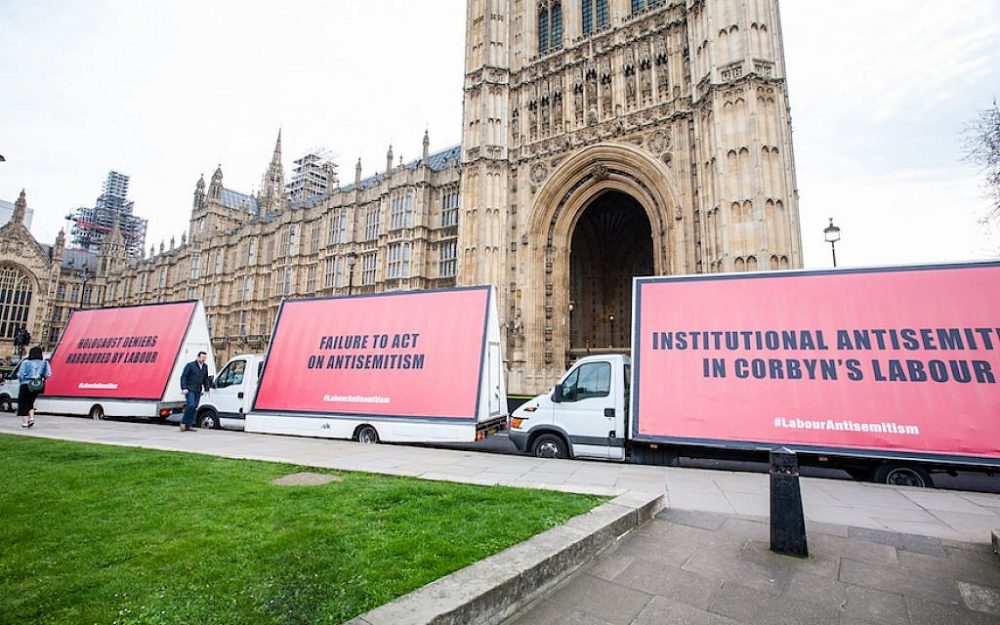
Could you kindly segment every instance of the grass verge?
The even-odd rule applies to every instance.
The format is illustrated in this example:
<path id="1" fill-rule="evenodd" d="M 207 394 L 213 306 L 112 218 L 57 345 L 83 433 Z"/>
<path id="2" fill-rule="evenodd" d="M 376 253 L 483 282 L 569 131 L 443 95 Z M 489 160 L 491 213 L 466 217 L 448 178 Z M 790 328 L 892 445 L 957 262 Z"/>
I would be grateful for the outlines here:
<path id="1" fill-rule="evenodd" d="M 288 465 L 0 435 L 0 623 L 37 624 L 276 624 L 339 623 L 583 513 L 601 502 L 601 498 L 512 488 L 476 486 L 310 469 L 314 472 L 335 473 L 344 479 L 319 486 L 274 486 L 270 481 L 303 468 Z"/>

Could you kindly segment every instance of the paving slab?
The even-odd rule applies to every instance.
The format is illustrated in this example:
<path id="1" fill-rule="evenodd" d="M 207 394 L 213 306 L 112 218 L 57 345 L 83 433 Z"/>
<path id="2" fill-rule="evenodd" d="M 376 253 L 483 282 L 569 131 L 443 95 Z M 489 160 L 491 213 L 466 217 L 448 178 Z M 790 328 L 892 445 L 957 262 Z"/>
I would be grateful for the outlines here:
<path id="1" fill-rule="evenodd" d="M 647 597 L 610 621 L 611 613 L 579 612 L 576 623 L 611 622 L 621 625 L 661 625 L 665 623 L 721 625 L 979 625 L 1000 623 L 1000 565 L 985 544 L 962 543 L 918 536 L 846 526 L 840 532 L 829 526 L 811 536 L 810 558 L 801 559 L 773 554 L 766 543 L 752 537 L 760 534 L 761 519 L 665 509 L 651 522 L 626 535 L 617 545 L 560 586 L 559 594 L 542 597 L 506 625 L 540 624 L 558 600 L 567 605 L 565 597 L 581 598 L 596 588 L 594 580 L 600 578 L 604 588 L 628 589 Z M 585 574 L 589 581 L 577 587 L 577 580 Z M 642 611 L 632 617 L 637 604 L 643 603 Z"/>

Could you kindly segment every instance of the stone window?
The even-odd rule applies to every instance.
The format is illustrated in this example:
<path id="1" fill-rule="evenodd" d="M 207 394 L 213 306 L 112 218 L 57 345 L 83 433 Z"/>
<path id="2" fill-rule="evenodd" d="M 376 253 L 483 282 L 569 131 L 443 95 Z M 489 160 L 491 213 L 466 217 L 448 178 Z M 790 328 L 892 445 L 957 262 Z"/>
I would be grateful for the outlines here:
<path id="1" fill-rule="evenodd" d="M 458 222 L 459 192 L 457 187 L 453 187 L 445 190 L 442 196 L 442 227 L 456 226 Z"/>
<path id="2" fill-rule="evenodd" d="M 253 299 L 254 295 L 254 280 L 252 276 L 249 276 L 244 279 L 242 298 L 243 301 L 249 301 Z"/>
<path id="3" fill-rule="evenodd" d="M 388 247 L 387 279 L 404 278 L 409 277 L 410 254 L 410 244 L 406 242 L 392 244 Z"/>
<path id="4" fill-rule="evenodd" d="M 398 195 L 393 199 L 390 216 L 390 229 L 394 230 L 413 226 L 413 212 L 414 196 L 412 191 L 402 195 Z"/>
<path id="5" fill-rule="evenodd" d="M 247 336 L 248 314 L 245 310 L 240 312 L 239 336 Z"/>
<path id="6" fill-rule="evenodd" d="M 313 294 L 316 289 L 316 273 L 317 275 L 316 265 L 308 265 L 307 272 L 306 287 L 305 289 L 307 294 Z"/>
<path id="7" fill-rule="evenodd" d="M 368 210 L 366 217 L 365 237 L 369 240 L 375 239 L 379 236 L 380 214 L 380 210 L 376 206 Z"/>
<path id="8" fill-rule="evenodd" d="M 377 263 L 377 252 L 362 255 L 362 285 L 371 285 L 375 284 Z"/>
<path id="9" fill-rule="evenodd" d="M 225 249 L 219 249 L 216 253 L 214 271 L 216 275 L 223 273 L 225 254 Z"/>
<path id="10" fill-rule="evenodd" d="M 193 255 L 191 258 L 191 273 L 190 275 L 191 279 L 195 279 L 199 278 L 200 274 L 200 255 Z"/>
<path id="11" fill-rule="evenodd" d="M 331 257 L 324 260 L 324 280 L 323 282 L 324 288 L 330 288 L 335 286 L 335 280 L 336 276 L 335 272 L 337 259 Z"/>
<path id="12" fill-rule="evenodd" d="M 654 7 L 662 3 L 663 0 L 631 0 L 631 12 L 634 14 L 644 10 L 650 8 Z"/>
<path id="13" fill-rule="evenodd" d="M 582 0 L 582 32 L 586 35 L 608 27 L 608 0 Z"/>
<path id="14" fill-rule="evenodd" d="M 562 47 L 562 10 L 560 1 L 543 0 L 539 2 L 538 15 L 538 50 L 539 54 Z"/>
<path id="15" fill-rule="evenodd" d="M 455 276 L 457 265 L 457 240 L 443 242 L 440 247 L 439 277 L 448 277 Z"/>
<path id="16" fill-rule="evenodd" d="M 317 253 L 319 249 L 320 245 L 321 233 L 321 226 L 317 224 L 318 225 L 314 225 L 311 231 L 310 248 L 310 253 Z"/>

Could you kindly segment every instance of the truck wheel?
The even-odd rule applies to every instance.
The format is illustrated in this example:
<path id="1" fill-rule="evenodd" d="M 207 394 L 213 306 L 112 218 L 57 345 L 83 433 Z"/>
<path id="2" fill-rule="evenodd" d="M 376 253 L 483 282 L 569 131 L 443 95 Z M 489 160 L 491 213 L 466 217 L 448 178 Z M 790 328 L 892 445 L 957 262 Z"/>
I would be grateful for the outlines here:
<path id="1" fill-rule="evenodd" d="M 355 437 L 358 442 L 362 444 L 377 444 L 379 441 L 379 437 L 375 427 L 368 425 L 364 425 L 358 429 Z"/>
<path id="2" fill-rule="evenodd" d="M 541 458 L 560 458 L 565 459 L 569 457 L 567 446 L 562 438 L 553 434 L 543 434 L 536 439 L 532 448 L 534 456 Z"/>
<path id="3" fill-rule="evenodd" d="M 198 416 L 198 427 L 206 429 L 221 429 L 221 424 L 217 414 L 214 410 L 205 410 Z"/>
<path id="4" fill-rule="evenodd" d="M 91 409 L 89 413 L 90 418 L 94 420 L 105 420 L 106 418 L 103 408 L 99 405 L 94 405 Z"/>
<path id="5" fill-rule="evenodd" d="M 933 487 L 933 483 L 929 472 L 921 466 L 895 463 L 884 463 L 875 470 L 873 477 L 873 482 L 895 485 L 922 487 Z"/>
<path id="6" fill-rule="evenodd" d="M 0 396 L 0 411 L 5 412 L 14 412 L 14 407 L 12 399 L 8 396 L 4 395 L 5 396 Z"/>

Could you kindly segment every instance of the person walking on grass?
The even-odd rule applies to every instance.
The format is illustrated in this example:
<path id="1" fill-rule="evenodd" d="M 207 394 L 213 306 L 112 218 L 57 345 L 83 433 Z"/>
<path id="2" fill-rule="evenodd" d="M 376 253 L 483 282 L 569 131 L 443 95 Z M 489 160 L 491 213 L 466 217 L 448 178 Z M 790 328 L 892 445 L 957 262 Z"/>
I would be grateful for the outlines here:
<path id="1" fill-rule="evenodd" d="M 207 353 L 202 351 L 198 353 L 196 360 L 188 363 L 183 370 L 180 381 L 182 392 L 185 396 L 186 404 L 183 417 L 180 426 L 180 431 L 196 431 L 193 427 L 202 391 L 209 391 L 209 377 L 206 363 Z"/>
<path id="2" fill-rule="evenodd" d="M 53 375 L 49 363 L 45 361 L 41 347 L 35 346 L 30 349 L 28 356 L 21 364 L 18 370 L 19 391 L 18 396 L 18 409 L 17 413 L 22 419 L 21 428 L 26 429 L 34 426 L 34 407 L 35 399 L 43 392 L 45 381 Z"/>

